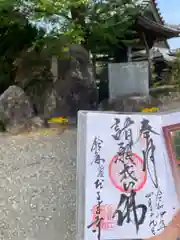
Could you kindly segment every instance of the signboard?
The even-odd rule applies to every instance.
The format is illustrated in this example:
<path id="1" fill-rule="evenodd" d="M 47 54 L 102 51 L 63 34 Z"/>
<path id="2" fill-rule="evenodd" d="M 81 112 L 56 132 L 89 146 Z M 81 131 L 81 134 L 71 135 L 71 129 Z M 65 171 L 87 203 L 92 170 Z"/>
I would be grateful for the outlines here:
<path id="1" fill-rule="evenodd" d="M 122 114 L 98 112 L 79 112 L 78 119 L 77 179 L 77 223 L 78 227 L 77 240 L 110 240 L 148 238 L 160 234 L 171 221 L 179 209 L 179 205 L 170 163 L 164 142 L 164 137 L 162 129 L 163 119 L 162 115 L 136 114 Z"/>

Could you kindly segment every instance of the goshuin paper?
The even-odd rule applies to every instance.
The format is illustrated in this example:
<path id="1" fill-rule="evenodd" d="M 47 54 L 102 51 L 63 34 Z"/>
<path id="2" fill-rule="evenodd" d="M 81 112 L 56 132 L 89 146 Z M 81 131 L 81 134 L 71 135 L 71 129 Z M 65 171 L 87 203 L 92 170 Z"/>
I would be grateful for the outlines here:
<path id="1" fill-rule="evenodd" d="M 160 234 L 170 222 L 179 209 L 179 204 L 169 159 L 164 141 L 164 137 L 162 129 L 163 119 L 162 115 L 134 114 L 118 114 L 98 112 L 85 112 L 81 111 L 78 116 L 78 143 L 77 166 L 77 224 L 78 229 L 77 240 L 95 240 L 144 239 Z"/>

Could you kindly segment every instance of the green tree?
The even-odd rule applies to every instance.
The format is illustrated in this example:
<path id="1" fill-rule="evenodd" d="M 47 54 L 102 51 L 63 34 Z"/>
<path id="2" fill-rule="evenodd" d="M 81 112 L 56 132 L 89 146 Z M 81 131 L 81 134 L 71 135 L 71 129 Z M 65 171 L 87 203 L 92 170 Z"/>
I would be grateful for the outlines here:
<path id="1" fill-rule="evenodd" d="M 33 26 L 29 22 L 23 14 L 18 11 L 15 11 L 14 8 L 9 6 L 6 9 L 0 8 L 0 23 L 1 21 L 0 30 L 0 86 L 1 84 L 0 91 L 3 92 L 9 85 L 13 84 L 14 79 L 16 71 L 14 64 L 14 62 L 19 55 L 21 51 L 28 48 L 34 42 L 45 33 L 39 31 Z"/>
<path id="2" fill-rule="evenodd" d="M 60 57 L 66 52 L 72 43 L 80 43 L 89 51 L 93 53 L 110 53 L 123 44 L 127 44 L 134 39 L 134 32 L 133 28 L 137 15 L 141 13 L 144 9 L 138 6 L 135 0 L 49 0 L 29 0 L 25 1 L 19 0 L 0 0 L 0 19 L 1 23 L 0 30 L 0 76 L 1 92 L 13 83 L 16 70 L 14 64 L 15 60 L 20 56 L 22 52 L 26 51 L 30 48 L 36 51 L 43 51 L 50 55 L 56 55 Z"/>
<path id="3" fill-rule="evenodd" d="M 86 0 L 35 0 L 27 1 L 13 0 L 9 1 L 5 0 L 0 0 L 0 9 L 11 9 L 15 7 L 30 20 L 33 20 L 42 24 L 42 20 L 46 25 L 51 24 L 51 37 L 61 39 L 61 43 L 64 45 L 68 45 L 75 42 L 82 43 L 87 50 L 91 50 L 92 52 L 101 51 L 106 51 L 113 45 L 118 45 L 121 43 L 126 43 L 126 41 L 132 38 L 133 26 L 137 15 L 143 11 L 143 8 L 137 5 L 137 0 Z"/>

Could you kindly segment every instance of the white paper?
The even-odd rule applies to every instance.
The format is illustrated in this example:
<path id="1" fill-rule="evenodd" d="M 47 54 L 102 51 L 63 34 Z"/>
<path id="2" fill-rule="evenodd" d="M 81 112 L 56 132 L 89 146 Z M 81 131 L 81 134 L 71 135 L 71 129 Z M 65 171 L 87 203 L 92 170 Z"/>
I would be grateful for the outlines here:
<path id="1" fill-rule="evenodd" d="M 78 182 L 82 184 L 82 188 L 78 193 L 77 200 L 78 206 L 77 223 L 82 226 L 78 229 L 84 233 L 78 233 L 78 240 L 110 240 L 148 238 L 161 233 L 171 220 L 179 208 L 179 204 L 174 186 L 171 169 L 164 142 L 162 128 L 162 116 L 136 114 L 132 115 L 95 112 L 79 112 L 78 137 L 78 164 L 82 165 L 81 170 L 77 172 L 78 176 Z"/>

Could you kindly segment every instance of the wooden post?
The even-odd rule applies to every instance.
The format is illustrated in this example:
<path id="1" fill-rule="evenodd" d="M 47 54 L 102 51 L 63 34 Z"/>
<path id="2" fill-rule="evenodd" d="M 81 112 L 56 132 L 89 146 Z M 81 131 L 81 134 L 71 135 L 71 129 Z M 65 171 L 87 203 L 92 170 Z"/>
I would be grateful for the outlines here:
<path id="1" fill-rule="evenodd" d="M 149 47 L 147 41 L 146 36 L 144 32 L 142 32 L 142 37 L 144 42 L 147 55 L 148 61 L 148 72 L 149 86 L 152 80 L 152 70 L 151 63 L 150 54 Z"/>

